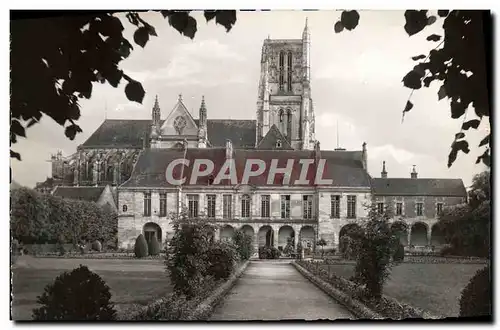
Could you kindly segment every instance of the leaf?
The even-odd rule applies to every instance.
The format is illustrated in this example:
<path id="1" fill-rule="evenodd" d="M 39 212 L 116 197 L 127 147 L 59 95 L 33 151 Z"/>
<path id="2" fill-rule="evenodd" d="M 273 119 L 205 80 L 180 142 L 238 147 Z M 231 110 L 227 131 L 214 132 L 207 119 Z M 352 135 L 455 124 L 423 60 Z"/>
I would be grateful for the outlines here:
<path id="1" fill-rule="evenodd" d="M 480 123 L 480 121 L 476 119 L 474 119 L 463 123 L 462 128 L 464 130 L 469 130 L 467 129 L 472 128 L 477 129 Z"/>
<path id="2" fill-rule="evenodd" d="M 427 25 L 431 25 L 435 23 L 436 21 L 436 17 L 434 16 L 429 16 L 427 20 Z"/>
<path id="3" fill-rule="evenodd" d="M 491 161 L 490 150 L 488 147 L 483 154 L 477 158 L 476 163 L 477 164 L 482 161 L 487 167 L 491 167 Z"/>
<path id="4" fill-rule="evenodd" d="M 34 119 L 32 119 L 28 122 L 27 127 L 28 128 L 32 126 L 37 123 L 38 123 L 38 120 Z"/>
<path id="5" fill-rule="evenodd" d="M 127 97 L 130 101 L 134 101 L 138 103 L 142 104 L 143 99 L 145 94 L 145 92 L 142 86 L 139 82 L 132 80 L 126 85 L 125 89 L 125 93 Z"/>
<path id="6" fill-rule="evenodd" d="M 335 23 L 334 28 L 335 33 L 339 33 L 343 31 L 344 27 L 344 26 L 341 21 L 339 21 Z"/>
<path id="7" fill-rule="evenodd" d="M 25 129 L 21 124 L 20 122 L 16 120 L 12 120 L 11 122 L 11 126 L 10 128 L 11 132 L 18 136 L 26 137 L 25 133 Z"/>
<path id="8" fill-rule="evenodd" d="M 456 101 L 452 100 L 451 103 L 451 117 L 454 119 L 460 118 L 465 112 L 467 105 L 463 103 Z"/>
<path id="9" fill-rule="evenodd" d="M 127 39 L 123 38 L 120 46 L 118 50 L 118 52 L 123 58 L 127 58 L 130 54 L 131 50 L 133 50 L 133 47 Z"/>
<path id="10" fill-rule="evenodd" d="M 403 113 L 410 111 L 413 107 L 413 106 L 412 102 L 408 100 L 407 102 L 404 110 Z"/>
<path id="11" fill-rule="evenodd" d="M 145 27 L 139 27 L 135 32 L 133 37 L 135 43 L 143 48 L 144 48 L 149 39 L 149 32 L 147 28 Z"/>
<path id="12" fill-rule="evenodd" d="M 416 70 L 412 70 L 402 79 L 404 86 L 413 89 L 420 89 L 421 87 L 421 79 L 423 76 L 422 74 L 417 72 Z"/>
<path id="13" fill-rule="evenodd" d="M 462 132 L 460 132 L 455 135 L 455 139 L 457 140 L 461 139 L 465 137 L 465 134 Z"/>
<path id="14" fill-rule="evenodd" d="M 169 24 L 173 27 L 180 33 L 192 39 L 193 39 L 197 31 L 197 24 L 195 19 L 190 16 L 187 12 L 171 12 L 168 17 Z"/>
<path id="15" fill-rule="evenodd" d="M 438 42 L 441 38 L 442 37 L 436 34 L 431 34 L 433 35 L 429 35 L 426 39 L 426 40 L 431 41 L 437 42 L 437 40 Z"/>
<path id="16" fill-rule="evenodd" d="M 81 133 L 82 131 L 82 130 L 78 125 L 74 124 L 71 125 L 65 128 L 65 134 L 70 140 L 74 140 L 75 137 L 77 133 Z"/>
<path id="17" fill-rule="evenodd" d="M 446 98 L 446 89 L 443 83 L 440 88 L 438 92 L 438 101 L 442 100 L 445 96 Z"/>
<path id="18" fill-rule="evenodd" d="M 10 156 L 11 158 L 15 158 L 20 161 L 21 161 L 21 157 L 20 154 L 11 150 L 10 151 Z"/>
<path id="19" fill-rule="evenodd" d="M 225 27 L 226 28 L 226 32 L 229 32 L 235 23 L 236 21 L 236 11 L 234 10 L 218 10 L 215 17 L 216 21 L 216 23 L 221 25 Z M 196 26 L 196 20 L 195 22 L 195 28 Z M 194 33 L 193 36 L 194 38 Z"/>
<path id="20" fill-rule="evenodd" d="M 482 140 L 481 141 L 479 145 L 479 147 L 481 147 L 485 145 L 490 143 L 490 134 L 489 134 Z"/>
<path id="21" fill-rule="evenodd" d="M 424 78 L 423 81 L 425 87 L 429 87 L 431 82 L 435 80 L 435 77 L 433 76 L 428 76 Z"/>
<path id="22" fill-rule="evenodd" d="M 422 54 L 421 55 L 415 56 L 412 57 L 412 60 L 416 61 L 422 59 L 424 59 L 428 56 Z"/>
<path id="23" fill-rule="evenodd" d="M 448 16 L 449 12 L 449 10 L 439 10 L 437 11 L 438 15 L 438 16 L 443 17 L 444 17 Z"/>
<path id="24" fill-rule="evenodd" d="M 355 10 L 350 10 L 352 11 L 343 11 L 341 15 L 341 21 L 343 26 L 348 30 L 352 30 L 357 27 L 360 17 L 359 13 Z"/>
<path id="25" fill-rule="evenodd" d="M 453 142 L 451 147 L 452 149 L 449 155 L 448 160 L 448 168 L 450 168 L 456 159 L 457 157 L 458 151 L 461 151 L 467 154 L 470 152 L 468 145 L 468 142 L 464 140 L 460 140 L 462 141 L 457 141 Z"/>
<path id="26" fill-rule="evenodd" d="M 404 28 L 408 35 L 411 36 L 423 30 L 427 26 L 428 22 L 427 14 L 427 10 L 406 10 L 404 15 L 406 22 Z"/>
<path id="27" fill-rule="evenodd" d="M 208 22 L 214 18 L 215 18 L 215 17 L 217 13 L 217 11 L 213 10 L 205 10 L 204 12 L 204 16 L 207 22 Z"/>

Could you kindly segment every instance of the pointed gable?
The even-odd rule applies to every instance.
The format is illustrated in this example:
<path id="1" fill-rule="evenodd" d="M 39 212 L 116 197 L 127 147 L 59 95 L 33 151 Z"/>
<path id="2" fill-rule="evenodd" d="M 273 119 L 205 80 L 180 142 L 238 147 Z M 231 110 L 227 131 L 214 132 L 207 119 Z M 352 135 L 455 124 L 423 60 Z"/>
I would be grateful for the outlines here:
<path id="1" fill-rule="evenodd" d="M 286 138 L 279 130 L 274 124 L 268 132 L 260 142 L 257 147 L 257 149 L 274 150 L 293 150 L 290 144 Z"/>
<path id="2" fill-rule="evenodd" d="M 198 132 L 198 127 L 194 119 L 182 101 L 181 95 L 178 102 L 169 114 L 161 127 L 161 135 L 166 136 L 197 136 Z"/>

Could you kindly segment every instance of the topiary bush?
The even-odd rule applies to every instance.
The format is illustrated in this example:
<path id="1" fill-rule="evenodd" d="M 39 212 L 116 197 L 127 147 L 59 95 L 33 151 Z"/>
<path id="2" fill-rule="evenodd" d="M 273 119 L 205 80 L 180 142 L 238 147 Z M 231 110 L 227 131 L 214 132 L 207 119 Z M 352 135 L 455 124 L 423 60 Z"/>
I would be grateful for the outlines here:
<path id="1" fill-rule="evenodd" d="M 141 233 L 137 238 L 134 247 L 134 251 L 136 258 L 143 258 L 148 256 L 148 245 L 143 235 Z"/>
<path id="2" fill-rule="evenodd" d="M 222 279 L 226 279 L 230 276 L 234 269 L 239 256 L 236 248 L 233 244 L 225 242 L 215 242 L 208 250 L 206 253 L 206 259 L 208 263 L 208 267 L 205 275 L 212 276 L 216 281 Z"/>
<path id="3" fill-rule="evenodd" d="M 393 261 L 396 262 L 403 262 L 404 260 L 405 253 L 403 244 L 399 243 L 398 243 L 394 252 L 393 257 Z"/>
<path id="4" fill-rule="evenodd" d="M 488 266 L 478 271 L 471 279 L 466 287 L 462 291 L 460 301 L 460 317 L 467 317 L 488 316 L 492 316 L 492 310 L 491 303 L 492 299 L 491 290 L 491 284 L 490 267 Z"/>
<path id="5" fill-rule="evenodd" d="M 154 256 L 156 256 L 160 254 L 161 248 L 156 236 L 153 236 L 149 243 L 148 248 L 149 255 Z"/>
<path id="6" fill-rule="evenodd" d="M 80 320 L 114 320 L 116 316 L 116 312 L 113 305 L 110 301 L 111 297 L 110 289 L 101 278 L 99 275 L 90 271 L 86 266 L 81 265 L 70 272 L 64 272 L 56 278 L 54 283 L 46 286 L 43 294 L 37 298 L 37 303 L 43 305 L 33 310 L 33 316 L 34 320 L 71 320 L 75 321 Z"/>
<path id="7" fill-rule="evenodd" d="M 298 260 L 301 260 L 302 258 L 302 253 L 303 249 L 300 239 L 299 240 L 297 244 L 297 254 L 296 256 Z"/>
<path id="8" fill-rule="evenodd" d="M 102 250 L 102 245 L 100 241 L 97 240 L 92 243 L 92 250 L 94 251 L 101 252 Z"/>

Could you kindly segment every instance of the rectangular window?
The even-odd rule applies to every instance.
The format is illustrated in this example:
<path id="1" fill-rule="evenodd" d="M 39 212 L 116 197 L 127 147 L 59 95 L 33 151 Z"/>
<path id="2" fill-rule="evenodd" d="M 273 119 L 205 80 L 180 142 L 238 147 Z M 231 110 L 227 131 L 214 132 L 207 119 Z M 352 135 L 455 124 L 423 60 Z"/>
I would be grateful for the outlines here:
<path id="1" fill-rule="evenodd" d="M 351 196 L 347 196 L 347 218 L 356 218 L 356 196 L 354 195 L 349 195 Z"/>
<path id="2" fill-rule="evenodd" d="M 281 218 L 286 219 L 290 218 L 290 195 L 282 195 L 281 198 Z"/>
<path id="3" fill-rule="evenodd" d="M 436 207 L 436 211 L 438 216 L 441 215 L 442 215 L 443 209 L 443 203 L 437 203 Z"/>
<path id="4" fill-rule="evenodd" d="M 338 195 L 331 195 L 331 218 L 340 218 L 340 196 Z"/>
<path id="5" fill-rule="evenodd" d="M 206 196 L 207 198 L 207 217 L 210 218 L 215 218 L 216 202 L 216 195 L 211 194 Z"/>
<path id="6" fill-rule="evenodd" d="M 241 205 L 241 217 L 244 218 L 249 218 L 250 216 L 250 196 L 248 195 L 244 195 L 242 196 Z"/>
<path id="7" fill-rule="evenodd" d="M 396 215 L 402 215 L 402 209 L 403 203 L 399 202 L 396 205 Z"/>
<path id="8" fill-rule="evenodd" d="M 416 212 L 417 216 L 422 216 L 423 214 L 423 203 L 419 202 L 417 203 L 416 204 Z"/>
<path id="9" fill-rule="evenodd" d="M 151 216 L 151 193 L 144 193 L 144 216 Z"/>
<path id="10" fill-rule="evenodd" d="M 383 202 L 379 202 L 378 204 L 377 202 L 377 210 L 378 214 L 383 214 L 384 212 L 384 204 Z"/>
<path id="11" fill-rule="evenodd" d="M 313 195 L 306 195 L 304 196 L 303 197 L 303 218 L 306 219 L 312 219 L 313 217 Z"/>
<path id="12" fill-rule="evenodd" d="M 261 198 L 261 217 L 264 218 L 269 218 L 270 216 L 270 195 L 262 195 Z"/>
<path id="13" fill-rule="evenodd" d="M 232 216 L 232 195 L 223 195 L 223 218 L 226 219 L 230 219 Z"/>
<path id="14" fill-rule="evenodd" d="M 188 217 L 191 218 L 197 218 L 198 216 L 199 197 L 198 195 L 190 194 L 191 195 L 187 195 L 188 199 Z"/>
<path id="15" fill-rule="evenodd" d="M 162 217 L 166 217 L 167 209 L 167 204 L 166 193 L 161 193 L 159 194 L 160 198 L 160 211 L 159 216 Z"/>

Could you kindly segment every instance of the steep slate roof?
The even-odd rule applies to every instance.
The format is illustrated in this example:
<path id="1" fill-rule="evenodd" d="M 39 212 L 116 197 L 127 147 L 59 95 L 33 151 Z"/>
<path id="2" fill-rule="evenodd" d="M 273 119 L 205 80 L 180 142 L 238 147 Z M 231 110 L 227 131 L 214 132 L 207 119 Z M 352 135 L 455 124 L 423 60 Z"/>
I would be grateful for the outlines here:
<path id="1" fill-rule="evenodd" d="M 82 147 L 91 148 L 103 148 L 107 147 L 126 148 L 142 148 L 143 144 L 142 139 L 150 134 L 152 121 L 150 120 L 128 120 L 106 119 L 101 125 L 82 145 Z M 207 124 L 208 138 L 213 147 L 224 147 L 226 139 L 231 139 L 232 143 L 235 148 L 252 148 L 255 146 L 256 124 L 256 120 L 212 120 L 208 119 Z M 164 119 L 159 124 L 163 125 Z M 198 120 L 195 121 L 198 126 Z"/>
<path id="2" fill-rule="evenodd" d="M 53 193 L 53 195 L 69 199 L 82 200 L 88 201 L 97 202 L 102 194 L 105 188 L 104 186 L 98 187 L 66 187 L 58 186 Z"/>
<path id="3" fill-rule="evenodd" d="M 183 150 L 165 149 L 146 149 L 141 152 L 130 179 L 120 187 L 165 187 L 170 186 L 165 177 L 166 168 L 172 160 L 184 158 Z M 370 187 L 370 178 L 367 172 L 363 169 L 361 156 L 361 152 L 337 151 L 321 151 L 321 158 L 327 159 L 322 179 L 333 179 L 333 186 L 342 187 Z M 239 184 L 247 159 L 260 159 L 266 163 L 266 168 L 269 168 L 272 159 L 278 159 L 278 167 L 283 168 L 289 159 L 295 159 L 295 165 L 291 173 L 291 184 L 300 177 L 301 166 L 297 160 L 302 159 L 315 159 L 315 151 L 276 150 L 236 149 L 233 154 Z M 183 173 L 187 183 L 189 183 L 193 163 L 195 159 L 210 159 L 215 163 L 214 176 L 218 173 L 225 161 L 226 153 L 225 148 L 208 148 L 206 149 L 188 149 L 186 153 L 186 159 L 190 160 L 190 166 L 186 166 Z M 256 177 L 250 177 L 249 185 L 267 185 L 267 170 L 263 175 Z M 306 177 L 310 182 L 314 182 L 316 171 L 315 165 L 311 165 Z M 173 170 L 173 178 L 179 179 L 183 166 L 176 166 Z M 197 180 L 199 185 L 204 185 L 208 183 L 209 177 L 203 177 Z M 279 174 L 272 185 L 281 186 L 281 180 Z M 229 180 L 222 180 L 221 185 L 230 184 Z"/>
<path id="4" fill-rule="evenodd" d="M 276 149 L 289 150 L 293 150 L 293 149 L 288 141 L 275 125 L 274 123 L 271 128 L 259 143 L 256 149 L 265 149 L 272 150 Z M 276 148 L 276 144 L 279 139 L 282 144 L 280 148 Z"/>
<path id="5" fill-rule="evenodd" d="M 439 196 L 462 197 L 466 197 L 467 195 L 462 179 L 439 179 L 419 178 L 415 179 L 409 178 L 372 178 L 372 184 L 375 195 L 412 196 Z"/>

